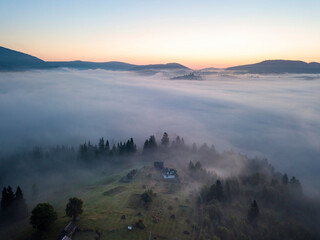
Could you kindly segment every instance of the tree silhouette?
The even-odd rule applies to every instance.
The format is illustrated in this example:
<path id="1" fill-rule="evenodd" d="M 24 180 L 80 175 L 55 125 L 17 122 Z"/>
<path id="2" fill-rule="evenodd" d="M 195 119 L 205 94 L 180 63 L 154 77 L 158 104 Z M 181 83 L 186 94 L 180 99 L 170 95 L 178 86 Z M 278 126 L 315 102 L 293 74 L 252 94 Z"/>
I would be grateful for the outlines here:
<path id="1" fill-rule="evenodd" d="M 198 161 L 197 161 L 195 165 L 195 169 L 198 170 L 200 170 L 202 167 L 201 163 Z"/>
<path id="2" fill-rule="evenodd" d="M 195 167 L 193 162 L 191 160 L 189 163 L 189 170 L 193 171 L 194 169 L 195 171 Z"/>
<path id="3" fill-rule="evenodd" d="M 222 201 L 224 197 L 224 194 L 222 185 L 220 180 L 217 180 L 216 183 L 215 196 L 217 200 Z"/>
<path id="4" fill-rule="evenodd" d="M 152 201 L 153 193 L 153 191 L 152 190 L 148 190 L 144 192 L 141 196 L 142 200 L 146 203 L 148 203 Z"/>
<path id="5" fill-rule="evenodd" d="M 283 177 L 282 178 L 282 183 L 285 185 L 289 184 L 288 183 L 288 177 L 286 173 L 285 173 Z"/>
<path id="6" fill-rule="evenodd" d="M 259 216 L 259 208 L 257 203 L 255 199 L 252 204 L 250 206 L 248 212 L 248 218 L 249 222 L 252 222 L 256 220 Z"/>
<path id="7" fill-rule="evenodd" d="M 149 136 L 151 137 L 145 141 L 143 148 L 143 152 L 146 153 L 154 152 L 157 148 L 157 144 L 156 141 L 155 136 L 151 135 L 153 136 Z"/>
<path id="8" fill-rule="evenodd" d="M 167 133 L 165 131 L 161 140 L 161 145 L 166 146 L 168 146 L 170 141 Z"/>
<path id="9" fill-rule="evenodd" d="M 71 217 L 75 218 L 81 214 L 82 214 L 83 210 L 82 208 L 83 204 L 83 202 L 82 200 L 75 197 L 74 198 L 70 198 L 68 203 L 67 203 L 65 211 L 66 211 L 66 215 L 69 217 Z"/>
<path id="10" fill-rule="evenodd" d="M 8 196 L 7 189 L 8 188 L 4 187 L 2 193 L 1 205 L 1 209 L 4 211 L 8 208 L 9 204 L 9 200 Z"/>
<path id="11" fill-rule="evenodd" d="M 32 214 L 30 218 L 30 223 L 33 227 L 33 228 L 37 229 L 41 231 L 49 228 L 57 219 L 57 214 L 54 209 L 53 206 L 48 203 L 40 203 L 32 210 Z"/>
<path id="12" fill-rule="evenodd" d="M 19 185 L 16 190 L 15 197 L 16 195 L 14 202 L 14 213 L 15 217 L 20 219 L 21 218 L 27 217 L 28 213 L 28 208 L 21 189 Z"/>
<path id="13" fill-rule="evenodd" d="M 13 191 L 11 187 L 12 186 L 8 186 L 7 191 L 8 202 L 8 206 L 12 204 L 15 198 L 14 192 Z"/>

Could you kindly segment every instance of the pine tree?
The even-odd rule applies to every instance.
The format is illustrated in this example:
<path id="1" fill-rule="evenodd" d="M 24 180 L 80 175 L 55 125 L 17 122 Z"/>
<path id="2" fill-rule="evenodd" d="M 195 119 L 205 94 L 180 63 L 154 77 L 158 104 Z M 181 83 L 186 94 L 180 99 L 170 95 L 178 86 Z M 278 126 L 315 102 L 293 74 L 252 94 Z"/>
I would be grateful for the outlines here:
<path id="1" fill-rule="evenodd" d="M 147 139 L 144 144 L 143 148 L 143 152 L 146 153 L 155 151 L 157 149 L 157 145 L 156 141 L 155 136 L 151 135 L 153 136 L 150 136 L 149 140 Z"/>
<path id="2" fill-rule="evenodd" d="M 21 189 L 19 185 L 16 190 L 15 197 L 16 195 L 16 200 L 20 200 L 23 199 L 23 194 Z"/>
<path id="3" fill-rule="evenodd" d="M 108 139 L 106 142 L 105 149 L 107 153 L 110 151 L 110 147 Z"/>
<path id="4" fill-rule="evenodd" d="M 200 170 L 202 167 L 201 163 L 198 161 L 197 161 L 195 165 L 195 169 L 198 170 Z"/>
<path id="5" fill-rule="evenodd" d="M 99 141 L 98 149 L 100 153 L 104 153 L 105 148 L 104 147 L 104 141 L 103 136 Z"/>
<path id="6" fill-rule="evenodd" d="M 254 222 L 259 216 L 259 208 L 257 203 L 255 199 L 252 204 L 251 204 L 249 209 L 248 212 L 248 218 L 249 222 Z"/>
<path id="7" fill-rule="evenodd" d="M 222 201 L 224 197 L 223 188 L 220 180 L 218 180 L 217 179 L 216 184 L 215 196 L 217 200 Z"/>
<path id="8" fill-rule="evenodd" d="M 288 183 L 288 177 L 286 173 L 285 173 L 282 179 L 282 183 L 285 185 L 289 184 Z"/>
<path id="9" fill-rule="evenodd" d="M 149 148 L 149 143 L 148 138 L 144 143 L 143 150 L 144 152 L 148 150 Z"/>
<path id="10" fill-rule="evenodd" d="M 28 208 L 21 189 L 19 185 L 16 190 L 15 197 L 16 195 L 14 202 L 14 217 L 20 219 L 28 216 Z"/>
<path id="11" fill-rule="evenodd" d="M 149 141 L 149 145 L 150 149 L 156 149 L 157 145 L 156 140 L 154 135 L 152 135 L 151 137 L 150 135 Z"/>
<path id="12" fill-rule="evenodd" d="M 161 140 L 161 145 L 166 146 L 168 146 L 170 141 L 167 133 L 165 131 Z"/>
<path id="13" fill-rule="evenodd" d="M 194 169 L 195 171 L 195 167 L 192 161 L 190 161 L 189 164 L 189 170 L 193 171 Z"/>
<path id="14" fill-rule="evenodd" d="M 8 206 L 10 206 L 13 202 L 15 198 L 14 192 L 13 191 L 11 187 L 12 186 L 8 186 L 7 190 L 8 202 Z"/>
<path id="15" fill-rule="evenodd" d="M 1 209 L 4 211 L 6 210 L 8 206 L 8 201 L 9 203 L 8 198 L 7 189 L 8 188 L 4 187 L 2 193 L 1 205 Z"/>

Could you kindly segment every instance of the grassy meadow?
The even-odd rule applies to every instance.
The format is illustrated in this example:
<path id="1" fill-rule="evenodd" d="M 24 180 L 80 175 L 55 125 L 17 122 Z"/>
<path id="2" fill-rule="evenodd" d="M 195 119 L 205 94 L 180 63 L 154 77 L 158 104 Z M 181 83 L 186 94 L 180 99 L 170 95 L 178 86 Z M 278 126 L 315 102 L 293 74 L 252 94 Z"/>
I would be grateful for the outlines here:
<path id="1" fill-rule="evenodd" d="M 156 170 L 151 162 L 143 163 L 131 164 L 127 166 L 115 166 L 111 168 L 101 169 L 101 174 L 96 176 L 96 179 L 86 179 L 83 184 L 73 185 L 72 186 L 64 185 L 51 196 L 48 202 L 53 205 L 58 214 L 58 219 L 46 234 L 47 239 L 56 239 L 63 228 L 70 220 L 65 214 L 65 205 L 70 197 L 77 197 L 83 200 L 84 204 L 83 209 L 84 210 L 77 224 L 80 230 L 74 235 L 73 239 L 77 240 L 86 239 L 94 239 L 99 237 L 99 239 L 149 239 L 150 235 L 152 239 L 194 239 L 197 233 L 194 229 L 196 225 L 196 203 L 188 184 L 183 181 L 183 173 L 178 170 L 179 178 L 167 180 L 163 179 L 161 174 L 161 170 Z M 23 236 L 31 235 L 35 232 L 27 221 L 19 222 L 21 231 L 18 235 L 14 234 L 17 239 Z M 153 197 L 153 201 L 146 206 L 141 198 L 141 194 L 148 189 L 152 189 L 156 196 Z M 137 175 L 130 182 L 124 182 L 120 180 L 132 169 L 138 169 Z M 134 225 L 138 220 L 142 220 L 146 228 L 144 229 L 137 229 Z M 133 226 L 133 230 L 129 231 L 127 226 Z"/>

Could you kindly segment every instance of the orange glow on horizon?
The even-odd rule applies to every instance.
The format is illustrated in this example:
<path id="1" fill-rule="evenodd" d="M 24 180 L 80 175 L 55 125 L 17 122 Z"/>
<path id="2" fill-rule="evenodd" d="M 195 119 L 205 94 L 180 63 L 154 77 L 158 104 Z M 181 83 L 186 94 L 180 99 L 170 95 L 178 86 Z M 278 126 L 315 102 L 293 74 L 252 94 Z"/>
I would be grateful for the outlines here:
<path id="1" fill-rule="evenodd" d="M 188 55 L 182 54 L 182 56 L 162 56 L 158 54 L 153 54 L 151 53 L 143 55 L 140 53 L 135 56 L 136 52 L 131 52 L 127 54 L 123 52 L 116 52 L 115 50 L 109 54 L 107 50 L 99 51 L 96 49 L 80 49 L 79 47 L 73 48 L 59 48 L 58 50 L 54 50 L 54 48 L 45 48 L 45 53 L 39 48 L 30 48 L 29 45 L 23 44 L 24 45 L 13 46 L 3 45 L 5 47 L 31 55 L 46 61 L 74 61 L 78 60 L 96 62 L 103 62 L 116 61 L 139 65 L 155 64 L 178 63 L 183 65 L 191 69 L 196 70 L 213 67 L 214 68 L 224 68 L 241 65 L 257 63 L 266 60 L 273 60 L 277 59 L 288 60 L 299 60 L 307 62 L 320 62 L 320 58 L 313 52 L 309 53 L 307 57 L 300 52 L 281 54 L 271 53 L 265 57 L 257 57 L 250 54 L 243 53 L 236 57 L 228 54 L 224 57 L 219 56 L 213 57 L 207 54 L 202 59 L 200 54 L 196 56 L 193 52 L 194 57 Z"/>

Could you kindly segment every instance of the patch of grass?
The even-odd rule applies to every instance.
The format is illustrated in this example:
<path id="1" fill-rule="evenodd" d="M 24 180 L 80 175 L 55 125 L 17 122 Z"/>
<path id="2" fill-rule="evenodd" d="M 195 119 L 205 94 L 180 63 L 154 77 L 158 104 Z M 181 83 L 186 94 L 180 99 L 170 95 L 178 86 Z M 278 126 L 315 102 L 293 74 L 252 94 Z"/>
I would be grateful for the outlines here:
<path id="1" fill-rule="evenodd" d="M 195 214 L 194 210 L 196 202 L 189 197 L 189 191 L 185 191 L 186 186 L 181 183 L 174 183 L 163 180 L 161 175 L 161 171 L 156 171 L 149 167 L 142 167 L 142 162 L 127 166 L 120 166 L 110 167 L 105 174 L 97 176 L 97 178 L 88 180 L 86 184 L 74 186 L 70 191 L 57 195 L 48 202 L 52 203 L 58 213 L 58 220 L 49 231 L 46 239 L 51 240 L 57 239 L 58 235 L 71 219 L 65 217 L 65 205 L 69 197 L 78 197 L 82 199 L 84 203 L 83 210 L 80 220 L 77 224 L 80 229 L 90 229 L 97 230 L 102 233 L 100 240 L 123 239 L 148 239 L 150 231 L 157 240 L 168 239 L 172 240 L 177 239 L 195 239 L 196 233 L 192 228 L 191 224 L 194 220 Z M 147 210 L 140 196 L 146 189 L 141 188 L 144 184 L 148 188 L 152 188 L 157 195 L 149 205 Z M 131 181 L 127 183 L 118 183 L 120 177 L 128 173 L 129 170 L 134 168 L 139 169 L 137 176 Z M 141 219 L 145 225 L 145 229 L 134 229 L 130 231 L 126 228 L 133 225 Z M 29 234 L 24 233 L 23 236 L 14 239 L 25 239 L 33 233 L 34 231 L 28 223 L 24 223 L 29 227 L 24 229 L 30 232 Z M 92 239 L 90 235 L 75 233 L 74 239 Z M 184 202 L 186 198 L 190 199 L 189 203 Z M 189 235 L 184 234 L 183 231 L 189 231 Z M 175 215 L 175 219 L 169 218 L 173 214 Z M 121 215 L 125 215 L 126 219 L 121 219 Z M 187 223 L 185 219 L 190 219 L 191 223 Z M 150 177 L 147 176 L 151 173 Z M 170 210 L 167 209 L 171 206 Z"/>
<path id="2" fill-rule="evenodd" d="M 127 188 L 123 186 L 117 186 L 117 187 L 110 189 L 102 193 L 103 196 L 113 196 L 115 195 L 123 192 L 126 191 Z"/>

